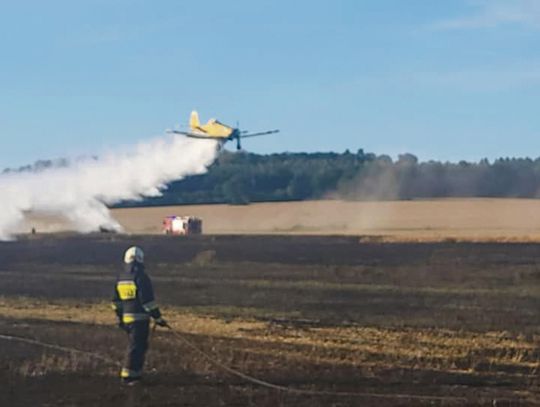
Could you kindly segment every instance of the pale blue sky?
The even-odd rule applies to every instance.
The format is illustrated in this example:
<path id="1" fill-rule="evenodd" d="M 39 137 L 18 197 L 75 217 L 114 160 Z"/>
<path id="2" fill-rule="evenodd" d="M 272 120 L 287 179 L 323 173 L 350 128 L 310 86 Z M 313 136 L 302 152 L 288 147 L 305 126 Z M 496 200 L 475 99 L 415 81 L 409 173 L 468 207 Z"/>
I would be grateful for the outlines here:
<path id="1" fill-rule="evenodd" d="M 326 0 L 238 0 L 158 1 L 130 0 L 0 1 L 0 168 L 30 163 L 39 158 L 94 154 L 156 136 L 178 123 L 186 123 L 191 109 L 198 109 L 203 120 L 213 117 L 253 130 L 282 129 L 281 134 L 246 141 L 244 147 L 254 152 L 367 150 L 381 154 L 415 153 L 422 159 L 473 160 L 503 156 L 540 156 L 540 1 L 532 0 Z"/>

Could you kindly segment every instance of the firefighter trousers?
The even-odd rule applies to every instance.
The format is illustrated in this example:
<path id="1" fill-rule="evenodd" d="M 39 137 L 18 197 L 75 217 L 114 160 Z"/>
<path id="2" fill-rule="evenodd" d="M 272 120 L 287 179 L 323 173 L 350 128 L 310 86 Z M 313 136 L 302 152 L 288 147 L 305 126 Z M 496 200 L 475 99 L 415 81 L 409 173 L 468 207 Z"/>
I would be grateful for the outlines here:
<path id="1" fill-rule="evenodd" d="M 129 339 L 128 349 L 124 366 L 121 372 L 121 377 L 125 379 L 136 379 L 141 377 L 144 363 L 145 355 L 148 348 L 149 326 L 149 320 L 144 321 L 136 321 L 126 325 L 126 329 Z"/>

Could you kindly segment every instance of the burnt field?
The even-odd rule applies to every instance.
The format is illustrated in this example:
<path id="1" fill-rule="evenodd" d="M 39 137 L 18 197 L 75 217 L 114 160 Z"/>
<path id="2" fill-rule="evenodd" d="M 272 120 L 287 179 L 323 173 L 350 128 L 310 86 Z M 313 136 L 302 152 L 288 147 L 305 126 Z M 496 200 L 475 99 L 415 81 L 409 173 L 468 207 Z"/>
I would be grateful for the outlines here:
<path id="1" fill-rule="evenodd" d="M 533 244 L 477 243 L 376 243 L 353 237 L 285 236 L 207 236 L 187 239 L 156 236 L 65 236 L 28 238 L 0 244 L 0 335 L 11 335 L 99 354 L 104 360 L 85 354 L 68 352 L 0 339 L 0 406 L 207 406 L 211 405 L 264 406 L 437 405 L 525 405 L 540 403 L 538 380 L 540 331 L 540 246 Z M 145 248 L 148 271 L 166 318 L 190 340 L 221 363 L 261 379 L 296 389 L 324 392 L 320 394 L 289 393 L 250 384 L 216 367 L 165 330 L 158 330 L 152 335 L 145 385 L 127 390 L 118 384 L 116 363 L 122 360 L 126 339 L 117 328 L 108 303 L 123 251 L 133 243 Z"/>

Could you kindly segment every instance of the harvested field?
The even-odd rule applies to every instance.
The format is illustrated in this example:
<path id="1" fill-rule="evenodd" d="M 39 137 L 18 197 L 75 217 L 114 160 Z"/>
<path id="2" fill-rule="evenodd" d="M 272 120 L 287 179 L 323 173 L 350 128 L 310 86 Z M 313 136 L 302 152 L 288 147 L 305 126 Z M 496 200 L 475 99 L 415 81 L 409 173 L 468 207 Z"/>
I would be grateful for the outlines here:
<path id="1" fill-rule="evenodd" d="M 382 241 L 442 241 L 446 240 L 467 241 L 540 241 L 540 200 L 524 199 L 444 199 L 440 200 L 374 202 L 316 201 L 272 203 L 262 203 L 243 206 L 219 205 L 206 205 L 125 209 L 112 210 L 113 215 L 123 226 L 128 233 L 161 234 L 161 221 L 168 215 L 194 215 L 203 218 L 205 234 L 265 234 L 362 235 L 374 237 Z M 46 232 L 70 229 L 61 219 L 34 215 L 28 217 L 26 224 L 21 228 L 21 232 L 28 232 L 34 225 L 38 231 Z"/>
<path id="2" fill-rule="evenodd" d="M 198 406 L 219 405 L 260 406 L 455 405 L 528 405 L 540 403 L 538 380 L 540 331 L 540 250 L 536 244 L 492 243 L 366 243 L 354 237 L 294 236 L 204 236 L 193 239 L 144 236 L 89 235 L 36 237 L 0 244 L 0 334 L 20 336 L 92 352 L 114 361 L 111 365 L 82 354 L 73 354 L 0 339 L 0 380 L 6 390 L 0 393 L 1 406 Z M 216 368 L 166 331 L 155 332 L 148 357 L 146 385 L 135 389 L 120 388 L 116 377 L 126 340 L 117 328 L 107 302 L 123 250 L 133 242 L 144 247 L 158 298 L 171 324 L 222 363 L 273 383 L 305 390 L 364 393 L 359 396 L 307 395 L 257 387 Z"/>

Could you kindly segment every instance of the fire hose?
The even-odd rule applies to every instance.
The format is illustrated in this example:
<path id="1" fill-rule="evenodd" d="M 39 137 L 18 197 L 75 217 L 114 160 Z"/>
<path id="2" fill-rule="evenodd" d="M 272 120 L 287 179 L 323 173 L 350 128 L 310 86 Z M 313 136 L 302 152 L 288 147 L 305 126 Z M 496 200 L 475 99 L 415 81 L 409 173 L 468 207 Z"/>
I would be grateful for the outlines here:
<path id="1" fill-rule="evenodd" d="M 451 401 L 463 403 L 468 400 L 462 397 L 444 396 L 412 395 L 408 394 L 387 394 L 373 393 L 351 392 L 343 392 L 319 390 L 311 390 L 295 388 L 276 384 L 259 379 L 232 368 L 220 362 L 212 356 L 202 350 L 184 336 L 167 324 L 166 326 L 178 340 L 182 342 L 188 347 L 215 366 L 227 372 L 232 375 L 243 379 L 248 382 L 264 387 L 269 388 L 288 393 L 293 393 L 301 395 L 326 396 L 347 397 L 382 398 L 387 399 L 405 399 L 431 401 Z"/>
<path id="2" fill-rule="evenodd" d="M 184 335 L 172 327 L 168 323 L 164 326 L 169 329 L 174 337 L 180 341 L 189 348 L 216 367 L 247 382 L 271 389 L 292 394 L 318 396 L 352 397 L 356 397 L 386 399 L 400 399 L 462 403 L 467 402 L 467 398 L 452 396 L 441 396 L 419 395 L 395 393 L 388 394 L 361 392 L 349 392 L 318 390 L 300 389 L 276 384 L 251 376 L 224 364 L 208 353 L 204 351 L 192 342 Z M 52 344 L 34 339 L 10 335 L 0 334 L 0 339 L 28 344 L 67 353 L 74 353 L 84 355 L 114 366 L 122 366 L 118 361 L 95 352 L 85 351 L 70 347 Z"/>

